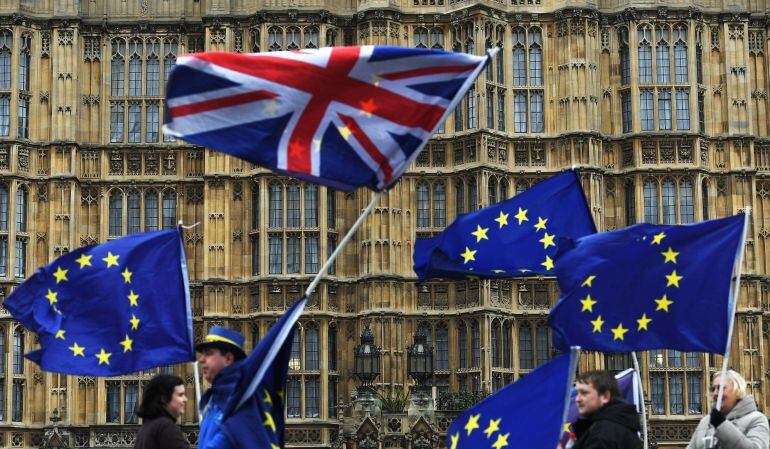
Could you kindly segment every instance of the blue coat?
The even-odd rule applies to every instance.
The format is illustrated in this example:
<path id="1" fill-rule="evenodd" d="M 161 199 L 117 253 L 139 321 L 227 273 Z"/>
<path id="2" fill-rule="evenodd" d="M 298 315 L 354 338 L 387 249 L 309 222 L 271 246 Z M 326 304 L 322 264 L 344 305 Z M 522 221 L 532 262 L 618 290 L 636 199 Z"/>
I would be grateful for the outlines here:
<path id="1" fill-rule="evenodd" d="M 240 375 L 240 369 L 241 361 L 237 361 L 221 370 L 216 377 L 211 387 L 202 396 L 200 405 L 202 417 L 198 442 L 198 449 L 235 449 L 235 447 L 227 437 L 222 427 L 223 409 L 227 401 L 232 394 Z"/>

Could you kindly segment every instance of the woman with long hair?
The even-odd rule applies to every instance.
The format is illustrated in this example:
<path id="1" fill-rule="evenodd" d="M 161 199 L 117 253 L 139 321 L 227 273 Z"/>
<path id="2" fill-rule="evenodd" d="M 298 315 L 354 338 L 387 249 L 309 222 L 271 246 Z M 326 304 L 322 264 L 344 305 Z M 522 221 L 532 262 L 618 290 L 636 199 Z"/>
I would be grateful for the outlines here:
<path id="1" fill-rule="evenodd" d="M 136 440 L 135 449 L 191 449 L 176 423 L 176 421 L 184 411 L 187 401 L 184 384 L 181 378 L 171 375 L 158 375 L 150 380 L 144 392 L 141 404 L 136 414 L 144 420 Z"/>

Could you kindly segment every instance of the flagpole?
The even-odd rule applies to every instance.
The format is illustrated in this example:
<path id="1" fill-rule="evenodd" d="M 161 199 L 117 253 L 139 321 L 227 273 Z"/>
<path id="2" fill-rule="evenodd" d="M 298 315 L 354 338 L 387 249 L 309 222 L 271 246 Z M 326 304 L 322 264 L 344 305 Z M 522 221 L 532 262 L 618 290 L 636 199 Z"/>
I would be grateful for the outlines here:
<path id="1" fill-rule="evenodd" d="M 737 308 L 739 293 L 740 280 L 742 269 L 742 265 L 745 249 L 745 245 L 746 235 L 748 231 L 751 208 L 747 206 L 744 216 L 744 230 L 737 253 L 737 274 L 734 279 L 734 286 L 732 292 L 732 300 L 730 304 L 730 318 L 726 345 L 720 378 L 720 382 L 716 408 L 717 410 L 721 410 L 725 381 L 731 345 L 731 340 Z"/>
<path id="2" fill-rule="evenodd" d="M 643 385 L 641 381 L 641 372 L 636 353 L 632 351 L 631 354 L 632 360 L 636 374 L 634 377 L 639 389 L 639 397 L 642 402 L 642 425 L 643 439 L 644 449 L 648 449 L 648 442 L 647 411 L 646 407 L 644 403 Z"/>
<path id="3" fill-rule="evenodd" d="M 568 380 L 566 388 L 565 400 L 560 428 L 563 429 L 565 424 L 566 424 L 571 400 L 571 391 L 574 383 L 578 360 L 580 353 L 580 346 L 570 346 L 570 364 Z"/>
<path id="4" fill-rule="evenodd" d="M 191 302 L 189 290 L 189 277 L 182 238 L 182 230 L 188 230 L 193 228 L 200 224 L 200 221 L 188 226 L 184 226 L 182 220 L 178 220 L 178 226 L 180 230 L 180 240 L 182 259 L 181 257 L 182 270 L 185 287 L 186 303 L 190 335 L 190 342 L 192 347 L 194 342 L 192 322 L 192 317 Z M 200 377 L 197 360 L 193 360 L 193 366 L 194 376 L 195 396 L 196 400 L 195 405 L 196 415 L 200 423 L 201 420 L 200 412 L 201 390 L 201 386 Z"/>

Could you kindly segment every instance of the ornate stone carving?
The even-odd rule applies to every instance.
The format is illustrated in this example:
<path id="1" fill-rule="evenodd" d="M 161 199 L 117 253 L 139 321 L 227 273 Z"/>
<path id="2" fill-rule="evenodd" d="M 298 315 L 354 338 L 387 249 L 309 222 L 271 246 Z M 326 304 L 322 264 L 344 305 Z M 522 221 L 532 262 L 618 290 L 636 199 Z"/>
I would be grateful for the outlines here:
<path id="1" fill-rule="evenodd" d="M 97 61 L 101 60 L 101 38 L 98 36 L 85 36 L 84 39 L 84 61 L 90 62 Z"/>
<path id="2" fill-rule="evenodd" d="M 72 30 L 68 30 L 60 29 L 58 32 L 58 46 L 71 46 L 73 43 L 73 36 L 74 34 Z"/>
<path id="3" fill-rule="evenodd" d="M 43 31 L 40 33 L 41 39 L 41 58 L 48 58 L 50 54 L 50 45 L 51 35 L 49 31 Z"/>

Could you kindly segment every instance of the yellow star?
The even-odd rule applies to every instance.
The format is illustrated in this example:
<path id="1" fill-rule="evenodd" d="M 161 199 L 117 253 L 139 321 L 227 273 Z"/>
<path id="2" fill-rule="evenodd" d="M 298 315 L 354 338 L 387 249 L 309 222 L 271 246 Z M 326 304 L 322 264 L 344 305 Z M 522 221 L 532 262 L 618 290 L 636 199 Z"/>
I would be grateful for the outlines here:
<path id="1" fill-rule="evenodd" d="M 129 296 L 128 294 L 128 298 L 130 302 L 130 306 L 138 306 L 138 302 L 137 301 L 139 297 L 139 295 L 135 294 L 131 289 Z"/>
<path id="2" fill-rule="evenodd" d="M 665 233 L 661 232 L 653 237 L 653 241 L 652 241 L 651 245 L 654 244 L 660 245 L 662 239 L 666 237 Z"/>
<path id="3" fill-rule="evenodd" d="M 80 269 L 82 269 L 86 266 L 92 266 L 92 265 L 90 261 L 93 256 L 82 253 L 78 259 L 76 259 L 76 262 L 80 264 Z"/>
<path id="4" fill-rule="evenodd" d="M 467 435 L 470 436 L 473 430 L 479 428 L 478 421 L 481 415 L 479 414 L 475 414 L 477 415 L 472 415 L 470 416 L 468 421 L 464 427 L 467 432 Z"/>
<path id="5" fill-rule="evenodd" d="M 491 446 L 496 449 L 500 449 L 503 447 L 508 446 L 508 444 L 507 440 L 510 435 L 510 433 L 508 433 L 504 435 L 498 434 L 496 442 Z"/>
<path id="6" fill-rule="evenodd" d="M 555 236 L 556 235 L 550 235 L 546 232 L 545 231 L 544 237 L 538 241 L 544 244 L 544 249 L 546 249 L 550 246 L 555 246 L 554 240 Z"/>
<path id="7" fill-rule="evenodd" d="M 501 211 L 499 217 L 494 220 L 495 221 L 499 223 L 499 228 L 501 228 L 505 225 L 508 225 L 508 216 L 510 215 Z"/>
<path id="8" fill-rule="evenodd" d="M 271 405 L 271 406 L 273 405 L 271 396 L 270 395 L 269 391 L 265 388 L 263 388 L 263 389 L 265 396 L 264 402 Z"/>
<path id="9" fill-rule="evenodd" d="M 640 319 L 636 320 L 638 324 L 638 331 L 644 330 L 648 330 L 648 325 L 652 320 L 646 317 L 646 313 L 644 313 L 642 317 Z"/>
<path id="10" fill-rule="evenodd" d="M 132 350 L 132 346 L 133 340 L 129 338 L 130 337 L 126 334 L 125 340 L 121 341 L 120 343 L 124 348 L 124 353 Z"/>
<path id="11" fill-rule="evenodd" d="M 264 427 L 270 427 L 275 434 L 276 431 L 276 427 L 273 418 L 269 412 L 265 412 L 265 419 L 263 423 Z"/>
<path id="12" fill-rule="evenodd" d="M 496 269 L 491 271 L 496 274 L 500 274 L 505 273 L 505 270 Z"/>
<path id="13" fill-rule="evenodd" d="M 623 328 L 622 323 L 619 323 L 617 328 L 611 329 L 614 335 L 613 341 L 618 340 L 624 340 L 624 334 L 630 330 L 628 329 Z"/>
<path id="14" fill-rule="evenodd" d="M 119 266 L 118 261 L 119 255 L 114 255 L 110 252 L 108 252 L 108 256 L 102 259 L 104 261 L 107 263 L 107 268 L 108 268 L 112 266 Z"/>
<path id="15" fill-rule="evenodd" d="M 68 271 L 69 270 L 64 270 L 59 266 L 58 268 L 57 266 L 57 271 L 53 274 L 56 279 L 56 283 L 58 284 L 62 281 L 66 281 L 68 280 L 66 275 Z"/>
<path id="16" fill-rule="evenodd" d="M 667 251 L 661 253 L 665 258 L 664 264 L 665 263 L 672 262 L 675 264 L 677 263 L 676 258 L 679 254 L 678 252 L 674 252 L 670 246 Z"/>
<path id="17" fill-rule="evenodd" d="M 673 304 L 673 301 L 671 301 L 666 297 L 668 296 L 664 294 L 662 298 L 660 299 L 656 299 L 655 301 L 658 305 L 658 306 L 655 311 L 663 310 L 667 312 L 669 312 L 669 308 L 668 310 L 669 305 Z"/>
<path id="18" fill-rule="evenodd" d="M 595 275 L 591 275 L 586 278 L 586 279 L 581 285 L 581 287 L 586 287 L 584 286 L 592 287 L 592 282 L 596 277 Z"/>
<path id="19" fill-rule="evenodd" d="M 72 347 L 67 348 L 73 351 L 73 357 L 78 356 L 83 356 L 84 358 L 84 351 L 85 347 L 80 346 L 75 342 Z"/>
<path id="20" fill-rule="evenodd" d="M 601 315 L 599 315 L 596 320 L 590 321 L 590 322 L 593 326 L 593 332 L 595 333 L 599 332 L 600 334 L 602 331 L 602 327 L 604 323 L 604 322 L 601 317 Z"/>
<path id="21" fill-rule="evenodd" d="M 58 330 L 55 336 L 56 339 L 60 339 L 64 340 L 65 338 L 65 332 L 67 331 L 59 329 L 61 330 Z"/>
<path id="22" fill-rule="evenodd" d="M 581 303 L 583 307 L 582 308 L 581 312 L 588 311 L 592 313 L 593 312 L 592 307 L 598 302 L 591 298 L 590 294 L 588 294 L 584 299 L 580 300 Z"/>
<path id="23" fill-rule="evenodd" d="M 350 136 L 353 134 L 347 126 L 341 126 L 337 128 L 340 134 L 343 138 L 344 140 L 348 141 Z"/>
<path id="24" fill-rule="evenodd" d="M 132 325 L 131 328 L 131 330 L 137 330 L 139 325 L 140 321 L 133 313 L 132 315 L 132 319 L 128 321 L 130 321 Z"/>
<path id="25" fill-rule="evenodd" d="M 284 399 L 284 393 L 286 392 L 282 391 L 279 391 L 276 393 L 281 400 L 282 402 Z"/>
<path id="26" fill-rule="evenodd" d="M 477 240 L 477 243 L 481 241 L 483 239 L 487 239 L 488 241 L 487 233 L 489 229 L 490 228 L 481 228 L 478 224 L 477 227 L 476 231 L 472 232 L 471 234 L 475 236 Z"/>
<path id="27" fill-rule="evenodd" d="M 538 223 L 534 225 L 536 231 L 543 230 L 547 229 L 546 228 L 546 223 L 548 220 L 549 219 L 544 219 L 540 217 L 538 217 Z"/>
<path id="28" fill-rule="evenodd" d="M 678 275 L 677 274 L 675 269 L 671 274 L 665 276 L 668 281 L 666 286 L 668 287 L 673 285 L 679 288 L 679 281 L 684 278 L 683 277 Z"/>
<path id="29" fill-rule="evenodd" d="M 450 436 L 451 440 L 451 445 L 450 449 L 457 449 L 457 447 L 459 440 L 459 432 L 454 433 L 456 434 Z"/>
<path id="30" fill-rule="evenodd" d="M 518 224 L 520 225 L 525 221 L 529 221 L 526 215 L 528 211 L 529 210 L 524 210 L 520 208 L 519 208 L 517 213 L 514 217 L 518 220 Z"/>
<path id="31" fill-rule="evenodd" d="M 466 246 L 465 252 L 460 255 L 464 258 L 464 264 L 466 264 L 470 261 L 475 261 L 475 255 L 477 251 L 476 249 L 472 251 Z"/>
<path id="32" fill-rule="evenodd" d="M 546 270 L 551 270 L 554 268 L 554 264 L 552 259 L 548 256 L 546 255 L 546 261 L 540 264 L 546 268 Z"/>
<path id="33" fill-rule="evenodd" d="M 100 353 L 95 355 L 99 360 L 99 361 L 98 365 L 105 364 L 109 365 L 109 359 L 112 354 L 113 353 L 108 353 L 102 348 L 101 347 Z"/>
<path id="34" fill-rule="evenodd" d="M 121 273 L 124 278 L 124 282 L 127 284 L 130 284 L 131 282 L 131 277 L 133 273 L 129 271 L 127 267 L 126 267 L 124 271 Z"/>
<path id="35" fill-rule="evenodd" d="M 491 438 L 491 437 L 493 433 L 499 431 L 499 425 L 501 421 L 501 418 L 500 418 L 496 420 L 490 420 L 489 423 L 488 427 L 484 430 L 485 435 L 486 433 L 487 438 Z"/>
<path id="36" fill-rule="evenodd" d="M 49 300 L 50 305 L 52 305 L 58 302 L 58 293 L 54 292 L 49 289 L 48 288 L 48 292 L 45 297 Z"/>
<path id="37" fill-rule="evenodd" d="M 571 424 L 573 423 L 568 422 L 564 424 L 563 431 L 565 433 L 570 433 L 571 431 Z"/>
<path id="38" fill-rule="evenodd" d="M 271 443 L 271 449 L 281 449 L 280 446 L 276 445 L 273 443 Z"/>

